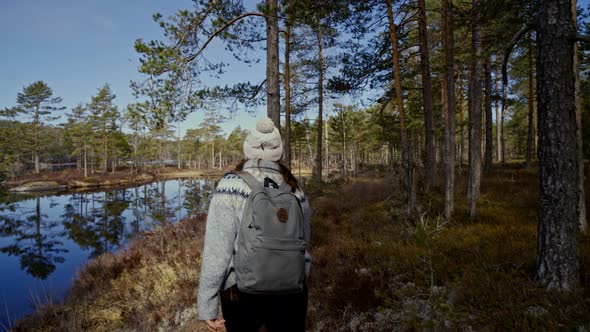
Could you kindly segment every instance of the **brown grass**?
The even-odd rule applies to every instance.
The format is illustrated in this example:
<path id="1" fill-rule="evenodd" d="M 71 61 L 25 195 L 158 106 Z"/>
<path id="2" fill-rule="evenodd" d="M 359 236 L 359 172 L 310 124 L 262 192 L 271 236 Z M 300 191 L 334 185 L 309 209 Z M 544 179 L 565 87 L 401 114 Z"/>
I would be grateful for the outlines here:
<path id="1" fill-rule="evenodd" d="M 535 267 L 537 202 L 537 175 L 535 171 L 510 167 L 497 170 L 484 178 L 477 219 L 471 220 L 465 195 L 466 179 L 462 175 L 457 178 L 456 211 L 453 220 L 446 222 L 439 216 L 443 207 L 441 187 L 432 193 L 419 195 L 419 212 L 408 219 L 403 217 L 396 181 L 387 178 L 350 183 L 334 189 L 324 189 L 325 196 L 311 201 L 316 212 L 312 225 L 312 253 L 314 258 L 310 302 L 310 325 L 314 330 L 329 331 L 338 326 L 345 330 L 398 330 L 432 328 L 458 329 L 519 330 L 590 327 L 590 294 L 589 285 L 590 237 L 582 238 L 582 289 L 572 294 L 549 293 L 536 287 L 532 281 Z"/>

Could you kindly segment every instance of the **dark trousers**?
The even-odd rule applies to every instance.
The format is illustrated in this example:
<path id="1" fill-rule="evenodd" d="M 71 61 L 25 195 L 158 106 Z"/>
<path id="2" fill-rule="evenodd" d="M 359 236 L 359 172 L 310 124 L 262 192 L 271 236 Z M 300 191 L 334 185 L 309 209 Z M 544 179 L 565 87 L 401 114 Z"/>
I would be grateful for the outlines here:
<path id="1" fill-rule="evenodd" d="M 266 331 L 271 332 L 277 331 L 296 332 L 300 332 L 305 331 L 305 326 L 308 296 L 307 286 L 301 293 L 285 295 L 257 295 L 249 294 L 239 291 L 236 285 L 220 293 L 222 310 L 226 328 L 228 332 L 258 332 L 263 325 L 266 327 Z"/>

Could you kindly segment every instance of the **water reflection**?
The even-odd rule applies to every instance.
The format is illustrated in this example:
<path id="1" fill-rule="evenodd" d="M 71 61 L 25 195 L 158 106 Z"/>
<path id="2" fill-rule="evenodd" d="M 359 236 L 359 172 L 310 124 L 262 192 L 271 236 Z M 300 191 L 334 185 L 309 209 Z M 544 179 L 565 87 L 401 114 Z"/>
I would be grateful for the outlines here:
<path id="1" fill-rule="evenodd" d="M 19 257 L 20 267 L 32 276 L 42 279 L 46 279 L 55 269 L 57 263 L 63 263 L 65 259 L 61 254 L 69 251 L 63 248 L 63 242 L 59 240 L 63 235 L 63 231 L 59 227 L 59 221 L 50 218 L 46 215 L 41 213 L 41 205 L 39 196 L 35 201 L 34 211 L 27 213 L 24 219 L 16 217 L 10 214 L 0 217 L 0 236 L 5 237 L 11 237 L 14 239 L 12 243 L 0 248 L 0 252 L 13 256 Z"/>
<path id="2" fill-rule="evenodd" d="M 181 179 L 156 182 L 126 189 L 117 189 L 100 192 L 80 192 L 49 196 L 39 196 L 35 197 L 9 194 L 0 192 L 0 264 L 4 272 L 0 276 L 0 293 L 12 311 L 11 316 L 19 317 L 29 311 L 26 294 L 30 294 L 31 280 L 51 281 L 53 288 L 67 289 L 76 270 L 88 259 L 109 251 L 114 251 L 126 245 L 130 238 L 139 233 L 167 223 L 174 222 L 188 215 L 206 212 L 214 185 L 213 181 L 198 179 Z M 20 265 L 16 268 L 11 268 L 16 264 Z"/>
<path id="3" fill-rule="evenodd" d="M 78 244 L 83 250 L 92 249 L 91 257 L 96 256 L 106 251 L 111 251 L 118 248 L 122 240 L 125 228 L 125 218 L 122 213 L 129 208 L 130 203 L 125 194 L 127 190 L 117 190 L 119 191 L 106 192 L 99 194 L 92 193 L 90 194 L 84 193 L 72 194 L 68 203 L 64 205 L 64 213 L 62 217 L 64 227 L 68 233 L 69 238 Z"/>

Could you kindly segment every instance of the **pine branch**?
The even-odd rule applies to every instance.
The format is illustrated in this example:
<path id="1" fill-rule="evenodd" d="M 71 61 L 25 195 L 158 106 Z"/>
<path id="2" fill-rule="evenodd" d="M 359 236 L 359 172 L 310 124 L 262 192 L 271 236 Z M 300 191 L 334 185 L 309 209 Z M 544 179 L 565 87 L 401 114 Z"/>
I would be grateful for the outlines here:
<path id="1" fill-rule="evenodd" d="M 509 43 L 505 46 L 502 67 L 502 76 L 503 84 L 507 84 L 508 79 L 507 76 L 507 64 L 510 56 L 514 47 L 522 37 L 526 33 L 535 27 L 532 23 L 527 23 L 513 36 Z"/>
<path id="2" fill-rule="evenodd" d="M 575 41 L 577 41 L 585 43 L 590 43 L 590 36 L 588 35 L 586 35 L 580 34 L 579 33 L 575 35 L 573 39 Z"/>
<path id="3" fill-rule="evenodd" d="M 248 99 L 248 100 L 252 100 L 257 96 L 260 91 L 262 87 L 266 82 L 266 79 L 264 79 L 254 92 Z"/>
<path id="4" fill-rule="evenodd" d="M 192 61 L 200 55 L 214 38 L 236 22 L 246 17 L 252 16 L 267 17 L 263 14 L 258 12 L 250 12 L 238 16 L 232 19 L 226 23 L 221 27 L 211 34 L 207 40 L 195 54 L 191 56 L 184 60 L 184 65 Z"/>
<path id="5" fill-rule="evenodd" d="M 175 47 L 177 47 L 181 46 L 184 42 L 187 35 L 189 34 L 201 24 L 219 2 L 219 0 L 216 0 L 211 2 L 204 14 L 201 16 L 199 20 L 195 20 L 189 29 L 188 28 L 185 32 L 181 37 Z"/>

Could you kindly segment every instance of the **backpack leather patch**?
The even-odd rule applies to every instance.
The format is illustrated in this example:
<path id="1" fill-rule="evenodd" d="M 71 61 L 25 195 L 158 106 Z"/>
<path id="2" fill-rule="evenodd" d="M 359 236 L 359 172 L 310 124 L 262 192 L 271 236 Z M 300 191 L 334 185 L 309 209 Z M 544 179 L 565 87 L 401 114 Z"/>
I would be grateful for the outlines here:
<path id="1" fill-rule="evenodd" d="M 277 216 L 279 221 L 285 223 L 288 221 L 289 215 L 288 217 L 288 212 L 286 209 L 282 208 L 280 208 L 277 212 Z"/>

